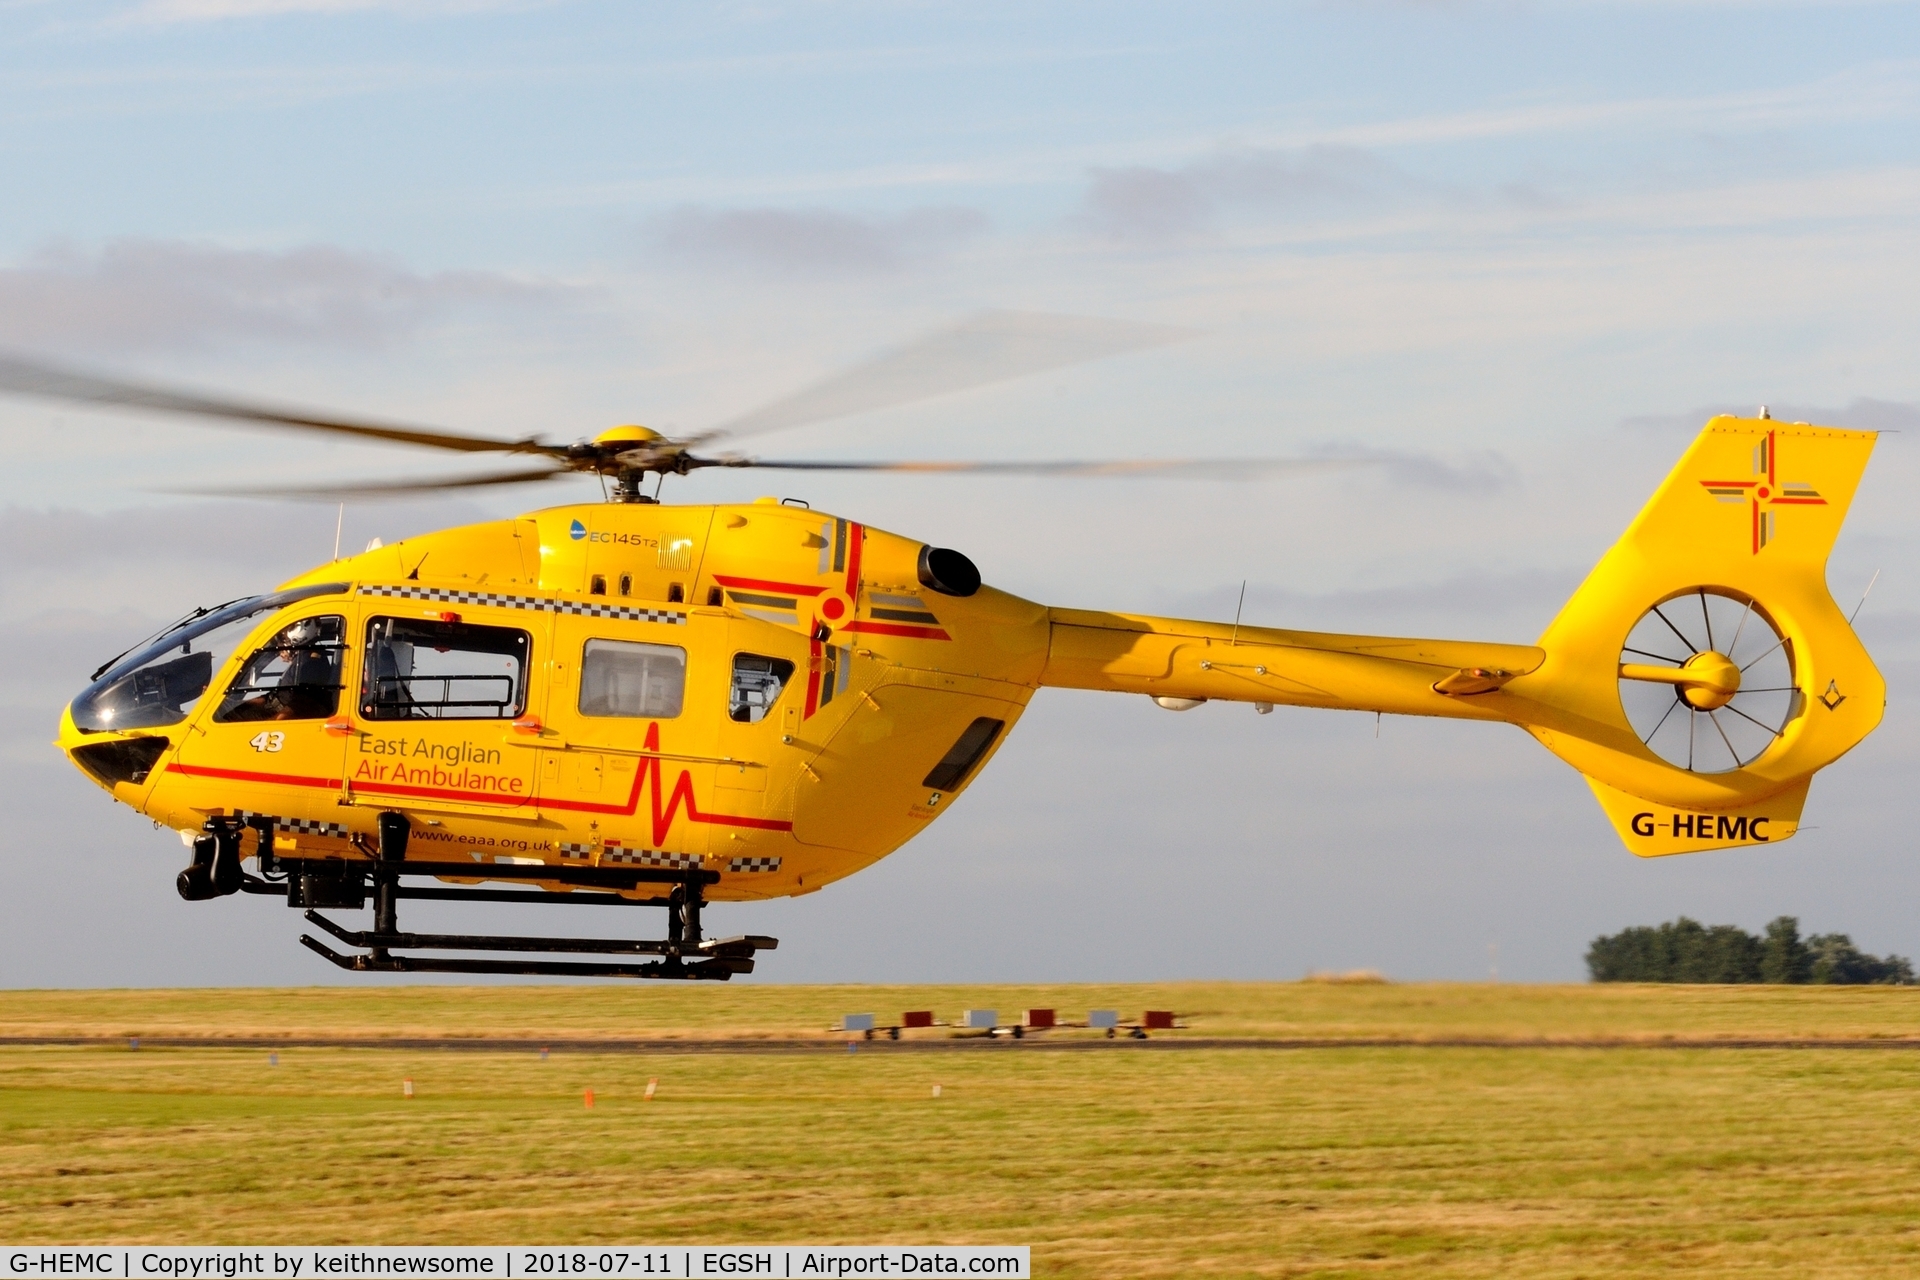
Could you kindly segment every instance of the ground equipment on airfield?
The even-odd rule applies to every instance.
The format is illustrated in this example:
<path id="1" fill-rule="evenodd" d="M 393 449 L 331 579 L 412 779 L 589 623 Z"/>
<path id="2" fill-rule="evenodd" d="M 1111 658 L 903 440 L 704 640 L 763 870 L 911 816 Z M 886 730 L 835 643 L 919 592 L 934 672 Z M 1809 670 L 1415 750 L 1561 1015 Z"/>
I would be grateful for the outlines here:
<path id="1" fill-rule="evenodd" d="M 113 798 L 180 832 L 193 854 L 177 885 L 189 900 L 243 892 L 281 897 L 348 951 L 301 938 L 334 964 L 354 969 L 725 979 L 748 970 L 773 938 L 704 936 L 703 904 L 808 894 L 887 855 L 952 807 L 1043 687 L 1141 694 L 1172 710 L 1228 701 L 1451 717 L 1517 724 L 1584 775 L 1628 848 L 1643 857 L 1782 841 L 1794 835 L 1811 779 L 1879 724 L 1885 686 L 1825 583 L 1824 566 L 1872 449 L 1874 434 L 1758 418 L 1715 417 L 1535 645 L 1326 634 L 1043 606 L 989 587 L 967 556 L 799 504 L 661 505 L 642 482 L 712 466 L 877 470 L 1024 470 L 1057 474 L 1236 469 L 1244 464 L 918 464 L 773 462 L 701 451 L 718 434 L 678 439 L 627 426 L 571 447 L 357 423 L 130 385 L 14 361 L 0 363 L 0 388 L 531 460 L 517 470 L 445 481 L 358 485 L 381 493 L 595 473 L 612 499 L 433 533 L 332 561 L 265 594 L 198 611 L 99 670 L 62 716 L 59 747 Z M 665 908 L 664 938 L 443 935 L 402 931 L 400 899 Z M 845 378 L 745 420 L 744 433 L 878 404 Z M 372 903 L 372 929 L 350 931 L 320 913 Z M 973 321 L 988 337 L 1032 318 Z M 418 952 L 507 952 L 508 959 L 420 956 Z"/>

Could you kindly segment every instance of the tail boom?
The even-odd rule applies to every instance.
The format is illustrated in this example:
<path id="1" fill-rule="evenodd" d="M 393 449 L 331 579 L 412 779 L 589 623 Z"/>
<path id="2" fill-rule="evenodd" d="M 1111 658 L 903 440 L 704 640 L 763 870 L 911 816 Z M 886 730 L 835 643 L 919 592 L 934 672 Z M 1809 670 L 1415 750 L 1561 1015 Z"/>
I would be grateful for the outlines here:
<path id="1" fill-rule="evenodd" d="M 1812 774 L 1841 757 L 1877 726 L 1884 707 L 1885 684 L 1826 586 L 1825 565 L 1873 447 L 1874 433 L 1721 416 L 1710 421 L 1621 539 L 1609 550 L 1535 646 L 1303 632 L 1105 612 L 1049 609 L 1049 651 L 1040 685 L 1134 693 L 1187 702 L 1220 700 L 1509 722 L 1521 726 L 1586 777 L 1628 848 L 1644 856 L 1780 841 L 1795 833 Z M 1643 654 L 1628 647 L 1634 629 L 1673 601 L 1698 596 L 1703 619 L 1711 596 L 1764 620 L 1771 649 L 1742 666 L 1709 621 L 1701 645 L 1679 635 L 1687 654 Z M 1695 761 L 1690 736 L 1685 762 L 1663 757 L 1627 716 L 1621 682 L 1671 691 L 1690 733 L 1703 715 L 1728 750 L 1715 768 Z M 1784 696 L 1777 727 L 1746 716 L 1737 701 L 1746 669 L 1782 651 L 1789 684 L 1755 691 Z M 1737 750 L 1716 717 L 1740 715 L 1765 731 L 1749 755 Z"/>
<path id="2" fill-rule="evenodd" d="M 1534 646 L 1352 635 L 1233 626 L 1219 623 L 1051 608 L 1051 640 L 1041 685 L 1133 693 L 1176 699 L 1218 700 L 1489 720 L 1507 719 L 1488 698 L 1504 684 L 1538 668 L 1547 655 Z M 1474 693 L 1443 692 L 1435 687 L 1448 684 Z"/>

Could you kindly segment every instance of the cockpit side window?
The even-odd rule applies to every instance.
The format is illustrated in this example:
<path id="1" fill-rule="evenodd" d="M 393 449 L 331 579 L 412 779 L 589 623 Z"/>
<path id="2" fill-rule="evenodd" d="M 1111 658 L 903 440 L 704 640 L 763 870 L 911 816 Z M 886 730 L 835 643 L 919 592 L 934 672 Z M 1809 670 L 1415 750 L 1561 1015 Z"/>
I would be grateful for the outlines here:
<path id="1" fill-rule="evenodd" d="M 94 682 L 71 704 L 70 713 L 75 726 L 86 733 L 167 726 L 183 721 L 231 654 L 261 620 L 259 616 L 317 596 L 344 594 L 346 583 L 313 584 L 268 596 L 250 597 L 210 609 L 197 610 L 136 651 L 113 660 L 94 675 Z"/>
<path id="2" fill-rule="evenodd" d="M 284 627 L 246 661 L 213 717 L 218 723 L 323 719 L 337 714 L 345 651 L 345 618 L 336 615 L 300 619 Z"/>
<path id="3" fill-rule="evenodd" d="M 362 677 L 361 715 L 370 720 L 512 719 L 524 711 L 530 646 L 529 634 L 518 629 L 378 616 L 368 622 L 365 668 Z"/>
<path id="4" fill-rule="evenodd" d="M 733 662 L 729 704 L 730 719 L 737 722 L 756 723 L 764 718 L 775 703 L 795 670 L 795 663 L 779 658 L 748 653 L 735 654 Z"/>

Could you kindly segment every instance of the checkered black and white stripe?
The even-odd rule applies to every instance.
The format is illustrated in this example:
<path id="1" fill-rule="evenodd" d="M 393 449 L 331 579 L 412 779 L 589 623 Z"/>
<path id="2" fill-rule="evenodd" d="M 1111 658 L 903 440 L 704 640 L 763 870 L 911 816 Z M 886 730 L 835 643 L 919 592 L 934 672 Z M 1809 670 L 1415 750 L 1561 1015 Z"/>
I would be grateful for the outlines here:
<path id="1" fill-rule="evenodd" d="M 544 598 L 442 588 L 375 584 L 359 587 L 360 595 L 423 600 L 432 602 L 556 612 L 582 616 L 682 625 L 687 622 L 687 615 L 683 612 Z"/>
<path id="2" fill-rule="evenodd" d="M 360 586 L 359 593 L 364 596 L 379 596 L 462 604 L 522 609 L 546 610 L 551 602 L 540 598 L 442 588 L 376 584 Z"/>
<path id="3" fill-rule="evenodd" d="M 552 602 L 555 610 L 561 613 L 584 616 L 683 625 L 687 620 L 686 613 L 664 610 L 644 609 L 584 602 L 558 600 Z"/>
<path id="4" fill-rule="evenodd" d="M 699 870 L 703 860 L 695 856 L 640 850 L 630 851 L 613 848 L 604 851 L 601 859 L 602 865 L 619 864 L 666 868 L 677 870 Z"/>
<path id="5" fill-rule="evenodd" d="M 728 862 L 728 870 L 735 873 L 771 872 L 779 870 L 783 861 L 780 857 L 735 857 Z"/>
<path id="6" fill-rule="evenodd" d="M 341 824 L 305 819 L 279 817 L 236 810 L 233 816 L 243 822 L 253 819 L 269 818 L 273 824 L 275 832 L 299 835 L 320 836 L 338 839 L 349 839 L 353 835 L 349 828 Z"/>
<path id="7" fill-rule="evenodd" d="M 591 858 L 592 850 L 590 845 L 566 842 L 557 842 L 556 847 L 562 859 L 586 860 Z"/>

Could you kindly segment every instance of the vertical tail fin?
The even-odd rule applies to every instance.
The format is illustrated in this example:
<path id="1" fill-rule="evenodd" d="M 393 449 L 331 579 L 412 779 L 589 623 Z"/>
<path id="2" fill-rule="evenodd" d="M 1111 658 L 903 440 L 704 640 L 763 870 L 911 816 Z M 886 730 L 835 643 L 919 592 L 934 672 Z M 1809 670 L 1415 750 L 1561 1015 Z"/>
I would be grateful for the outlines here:
<path id="1" fill-rule="evenodd" d="M 1874 433 L 1719 416 L 1707 425 L 1665 482 L 1562 610 L 1538 643 L 1548 656 L 1541 668 L 1509 688 L 1535 700 L 1523 722 L 1544 744 L 1587 776 L 1630 849 L 1647 856 L 1777 840 L 1792 835 L 1811 775 L 1858 744 L 1880 722 L 1884 682 L 1826 586 L 1825 566 L 1873 447 Z"/>

